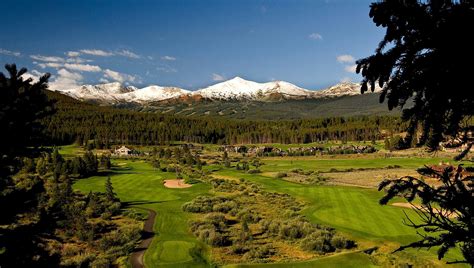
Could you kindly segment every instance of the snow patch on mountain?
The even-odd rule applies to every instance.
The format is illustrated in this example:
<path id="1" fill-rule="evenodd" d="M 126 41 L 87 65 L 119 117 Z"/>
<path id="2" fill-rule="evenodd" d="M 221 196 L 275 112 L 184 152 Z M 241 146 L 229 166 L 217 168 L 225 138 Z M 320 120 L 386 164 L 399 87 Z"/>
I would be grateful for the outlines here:
<path id="1" fill-rule="evenodd" d="M 227 100 L 246 100 L 261 101 L 291 99 L 303 99 L 332 98 L 344 96 L 360 95 L 360 84 L 354 83 L 341 83 L 322 90 L 307 90 L 285 81 L 276 81 L 260 83 L 243 79 L 244 78 L 236 77 L 227 81 L 221 82 L 196 91 L 190 91 L 176 87 L 164 87 L 156 85 L 151 85 L 140 89 L 132 86 L 125 86 L 117 82 L 104 84 L 92 85 L 84 85 L 76 88 L 61 90 L 59 91 L 76 99 L 85 100 L 90 100 L 108 104 L 121 103 L 127 102 L 144 104 L 171 99 L 184 100 L 194 97 L 194 99 Z M 376 88 L 375 92 L 380 92 L 382 88 Z"/>
<path id="2" fill-rule="evenodd" d="M 232 78 L 233 79 L 216 84 L 203 89 L 201 89 L 192 93 L 194 95 L 200 95 L 205 98 L 211 99 L 226 100 L 230 99 L 241 100 L 245 99 L 248 100 L 261 100 L 271 94 L 280 94 L 289 97 L 310 97 L 313 93 L 313 92 L 284 81 L 278 81 L 263 83 L 259 83 L 243 79 L 239 77 Z"/>

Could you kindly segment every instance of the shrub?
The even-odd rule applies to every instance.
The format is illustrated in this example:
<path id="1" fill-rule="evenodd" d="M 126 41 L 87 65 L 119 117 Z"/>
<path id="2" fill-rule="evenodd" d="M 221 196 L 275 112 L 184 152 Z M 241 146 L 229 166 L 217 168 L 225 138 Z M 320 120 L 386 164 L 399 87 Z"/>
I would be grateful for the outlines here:
<path id="1" fill-rule="evenodd" d="M 270 244 L 268 244 L 257 246 L 251 248 L 248 252 L 244 254 L 244 258 L 250 260 L 260 260 L 265 259 L 275 254 L 277 252 L 276 251 L 273 246 L 272 247 Z"/>
<path id="2" fill-rule="evenodd" d="M 279 232 L 279 236 L 284 239 L 298 239 L 303 238 L 315 230 L 314 226 L 308 222 L 299 219 L 283 223 L 281 226 Z"/>
<path id="3" fill-rule="evenodd" d="M 187 212 L 200 213 L 205 213 L 212 212 L 215 205 L 229 201 L 227 198 L 223 197 L 214 197 L 202 196 L 198 196 L 193 200 L 184 204 L 183 203 L 182 209 Z"/>
<path id="4" fill-rule="evenodd" d="M 351 240 L 349 240 L 342 236 L 338 235 L 334 235 L 331 240 L 331 242 L 330 242 L 333 247 L 337 249 L 347 249 L 355 247 L 355 242 Z"/>
<path id="5" fill-rule="evenodd" d="M 305 250 L 311 251 L 315 251 L 321 253 L 327 253 L 332 252 L 336 249 L 332 246 L 331 241 L 332 233 L 331 233 L 327 231 L 318 231 L 312 233 L 305 238 L 301 241 L 301 247 Z"/>
<path id="6" fill-rule="evenodd" d="M 215 212 L 221 212 L 226 213 L 232 210 L 237 207 L 237 203 L 231 200 L 232 201 L 227 201 L 213 205 L 212 210 Z"/>
<path id="7" fill-rule="evenodd" d="M 238 218 L 243 221 L 245 221 L 249 223 L 258 223 L 261 219 L 261 217 L 257 214 L 255 212 L 251 212 L 247 209 L 244 209 L 237 213 L 237 218 Z"/>
<path id="8" fill-rule="evenodd" d="M 231 250 L 233 253 L 241 255 L 244 254 L 250 250 L 249 247 L 242 243 L 236 243 L 232 245 Z"/>
<path id="9" fill-rule="evenodd" d="M 255 174 L 260 173 L 262 172 L 258 169 L 251 169 L 253 170 L 248 170 L 247 173 L 250 174 Z"/>
<path id="10" fill-rule="evenodd" d="M 299 173 L 304 171 L 300 168 L 293 168 L 295 169 L 291 169 L 290 172 L 293 173 Z"/>
<path id="11" fill-rule="evenodd" d="M 289 176 L 286 174 L 288 173 L 283 172 L 279 172 L 276 174 L 276 178 L 281 178 Z"/>

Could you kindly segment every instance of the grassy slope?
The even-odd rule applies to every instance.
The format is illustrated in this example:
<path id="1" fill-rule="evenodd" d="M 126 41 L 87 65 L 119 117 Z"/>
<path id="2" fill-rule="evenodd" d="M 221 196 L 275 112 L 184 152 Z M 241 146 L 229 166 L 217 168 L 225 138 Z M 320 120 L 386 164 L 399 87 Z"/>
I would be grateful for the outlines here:
<path id="1" fill-rule="evenodd" d="M 444 158 L 435 158 L 403 157 L 379 158 L 372 158 L 373 154 L 366 157 L 361 157 L 356 155 L 350 156 L 337 156 L 334 158 L 331 157 L 323 159 L 316 157 L 281 157 L 265 158 L 263 162 L 266 164 L 260 168 L 264 172 L 288 171 L 294 168 L 301 168 L 305 170 L 310 170 L 326 172 L 333 168 L 341 170 L 352 168 L 384 168 L 384 167 L 397 165 L 403 168 L 415 169 L 426 164 L 436 164 L 442 161 L 450 161 L 450 159 Z"/>
<path id="2" fill-rule="evenodd" d="M 193 259 L 190 253 L 189 249 L 202 246 L 188 230 L 188 215 L 181 210 L 181 205 L 186 202 L 203 193 L 207 193 L 209 189 L 207 185 L 203 184 L 196 185 L 191 188 L 183 189 L 168 189 L 163 186 L 163 179 L 172 178 L 174 174 L 155 171 L 149 164 L 139 161 L 135 162 L 118 160 L 113 163 L 121 165 L 111 176 L 113 187 L 123 202 L 130 202 L 131 206 L 151 208 L 157 211 L 157 218 L 155 222 L 154 230 L 157 235 L 145 255 L 145 263 L 147 267 L 168 266 L 177 266 L 184 267 L 188 265 L 199 266 Z M 91 178 L 80 180 L 73 187 L 84 192 L 92 191 L 96 191 L 104 189 L 105 177 L 91 177 Z"/>
<path id="3" fill-rule="evenodd" d="M 257 267 L 265 267 L 272 268 L 270 267 L 283 268 L 309 268 L 313 267 L 324 268 L 331 268 L 335 267 L 342 268 L 370 267 L 377 267 L 372 264 L 367 254 L 362 253 L 358 252 L 350 253 L 344 253 L 309 261 L 290 263 L 266 264 L 252 264 L 230 265 L 224 267 L 229 268 L 234 268 Z"/>
<path id="4" fill-rule="evenodd" d="M 227 101 L 208 101 L 188 103 L 158 103 L 153 106 L 144 108 L 142 107 L 137 108 L 147 111 L 153 111 L 158 113 L 177 114 L 187 116 L 213 116 L 237 119 L 259 119 L 274 120 L 289 119 L 312 118 L 338 116 L 351 116 L 381 114 L 390 114 L 394 115 L 400 113 L 396 111 L 389 112 L 386 104 L 379 104 L 379 94 L 363 94 L 365 95 L 348 96 L 337 98 L 302 100 L 291 100 L 279 102 Z"/>
<path id="5" fill-rule="evenodd" d="M 378 201 L 384 194 L 373 189 L 366 189 L 353 187 L 333 186 L 312 186 L 302 185 L 259 175 L 245 174 L 234 169 L 225 169 L 217 172 L 224 177 L 244 178 L 263 185 L 269 190 L 287 193 L 304 201 L 308 205 L 304 211 L 305 215 L 313 222 L 331 226 L 353 237 L 357 240 L 369 240 L 368 245 L 373 245 L 395 247 L 400 244 L 412 242 L 419 238 L 413 229 L 404 225 L 403 220 L 406 212 L 412 219 L 417 217 L 411 210 L 397 207 L 379 205 Z M 265 165 L 261 167 L 262 171 L 287 171 L 292 168 L 299 168 L 324 171 L 334 168 L 340 169 L 353 168 L 382 167 L 389 165 L 399 165 L 405 168 L 415 168 L 428 163 L 436 163 L 441 160 L 436 158 L 429 159 L 413 158 L 371 159 L 317 159 L 310 157 L 301 157 L 297 160 L 268 158 L 264 161 Z M 435 251 L 428 252 L 423 250 L 419 251 L 412 250 L 402 254 L 409 258 L 418 258 L 435 259 Z M 452 258 L 460 258 L 460 252 L 451 252 L 448 256 Z"/>
<path id="6" fill-rule="evenodd" d="M 390 241 L 397 243 L 403 243 L 416 239 L 413 230 L 402 224 L 403 212 L 408 210 L 395 207 L 377 205 L 382 194 L 374 190 L 349 187 L 305 186 L 262 176 L 246 174 L 227 168 L 216 173 L 226 176 L 239 178 L 243 177 L 263 185 L 270 190 L 288 193 L 305 201 L 308 205 L 304 212 L 311 221 L 332 226 L 354 237 L 380 244 Z M 175 175 L 156 171 L 149 165 L 140 161 L 135 162 L 122 160 L 118 160 L 113 162 L 121 166 L 111 176 L 114 188 L 123 201 L 130 202 L 132 206 L 153 208 L 158 214 L 154 229 L 157 235 L 145 256 L 146 267 L 168 266 L 191 267 L 204 266 L 194 260 L 189 249 L 202 246 L 188 230 L 187 222 L 191 216 L 181 211 L 181 205 L 199 195 L 210 192 L 206 184 L 199 184 L 187 189 L 166 189 L 162 183 L 163 179 L 171 178 Z M 317 169 L 374 167 L 398 164 L 404 167 L 414 167 L 427 162 L 426 159 L 400 159 L 395 161 L 383 159 L 346 159 L 319 160 L 306 157 L 299 160 L 278 159 L 266 160 L 262 169 L 270 171 L 280 170 L 285 171 L 291 168 Z M 300 263 L 268 265 L 279 267 L 367 267 L 373 264 L 364 253 L 351 253 Z M 105 177 L 94 177 L 77 181 L 74 187 L 84 192 L 102 190 L 104 187 Z M 416 256 L 433 259 L 433 254 L 417 250 Z"/>

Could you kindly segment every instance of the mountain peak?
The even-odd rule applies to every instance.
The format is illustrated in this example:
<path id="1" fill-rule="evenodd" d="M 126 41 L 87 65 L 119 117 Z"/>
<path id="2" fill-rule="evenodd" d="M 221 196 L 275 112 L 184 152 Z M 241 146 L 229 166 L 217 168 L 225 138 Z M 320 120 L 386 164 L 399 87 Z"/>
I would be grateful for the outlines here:
<path id="1" fill-rule="evenodd" d="M 62 92 L 74 98 L 84 100 L 91 100 L 108 104 L 129 102 L 134 103 L 148 104 L 148 103 L 170 99 L 186 99 L 189 97 L 196 99 L 205 99 L 226 101 L 231 100 L 274 101 L 325 98 L 332 98 L 345 96 L 360 95 L 360 84 L 349 82 L 340 83 L 322 90 L 314 91 L 301 88 L 291 83 L 279 80 L 262 83 L 251 81 L 237 76 L 229 80 L 221 82 L 199 90 L 192 92 L 176 87 L 165 87 L 157 85 L 150 85 L 141 89 L 131 86 L 125 86 L 118 82 L 93 85 L 85 85 L 75 88 L 62 90 Z M 381 89 L 376 89 L 377 93 Z"/>

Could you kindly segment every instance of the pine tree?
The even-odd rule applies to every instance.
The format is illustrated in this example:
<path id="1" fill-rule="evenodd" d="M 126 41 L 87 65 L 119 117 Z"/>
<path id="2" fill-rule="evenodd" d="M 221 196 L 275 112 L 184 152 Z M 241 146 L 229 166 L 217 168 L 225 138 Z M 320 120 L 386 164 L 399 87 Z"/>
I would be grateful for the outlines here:
<path id="1" fill-rule="evenodd" d="M 107 200 L 111 202 L 113 202 L 117 201 L 116 195 L 113 188 L 112 184 L 111 179 L 110 177 L 107 177 L 105 185 L 106 195 Z"/>

